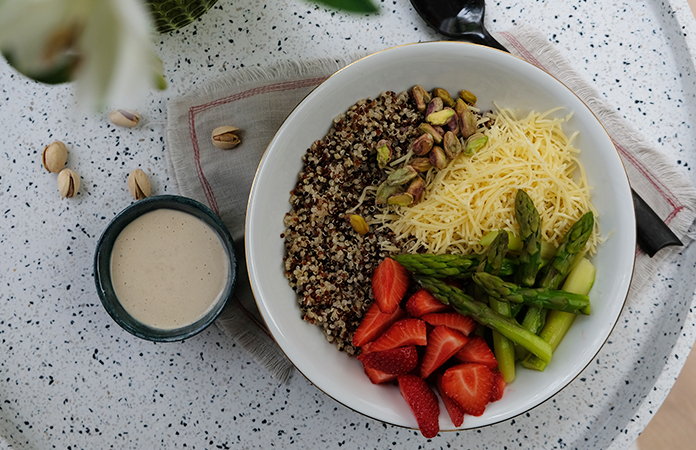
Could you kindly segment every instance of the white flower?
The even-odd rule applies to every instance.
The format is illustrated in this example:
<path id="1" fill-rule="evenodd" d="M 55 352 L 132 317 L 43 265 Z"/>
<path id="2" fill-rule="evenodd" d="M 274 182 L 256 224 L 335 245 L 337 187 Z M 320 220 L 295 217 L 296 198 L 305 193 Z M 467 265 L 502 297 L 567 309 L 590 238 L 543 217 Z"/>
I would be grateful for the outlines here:
<path id="1" fill-rule="evenodd" d="M 165 87 L 162 64 L 153 49 L 154 28 L 148 11 L 142 0 L 0 0 L 0 49 L 14 67 L 23 74 L 42 82 L 53 83 L 74 79 L 79 100 L 100 107 L 109 104 L 128 105 L 140 98 L 149 87 Z"/>

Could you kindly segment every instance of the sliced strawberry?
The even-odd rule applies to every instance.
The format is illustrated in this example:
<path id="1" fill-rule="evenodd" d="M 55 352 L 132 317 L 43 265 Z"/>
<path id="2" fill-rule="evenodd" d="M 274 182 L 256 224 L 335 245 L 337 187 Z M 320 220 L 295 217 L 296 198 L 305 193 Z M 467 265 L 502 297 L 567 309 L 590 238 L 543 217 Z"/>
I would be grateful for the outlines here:
<path id="1" fill-rule="evenodd" d="M 364 366 L 365 373 L 370 380 L 374 384 L 382 384 L 387 383 L 393 381 L 397 379 L 397 375 L 387 374 L 378 370 L 369 368 Z"/>
<path id="2" fill-rule="evenodd" d="M 407 269 L 391 258 L 385 258 L 377 267 L 373 272 L 371 284 L 375 300 L 382 312 L 390 314 L 395 312 L 398 307 L 408 288 L 409 282 L 409 274 Z"/>
<path id="3" fill-rule="evenodd" d="M 396 322 L 406 317 L 406 311 L 399 307 L 391 314 L 383 313 L 376 302 L 370 306 L 353 336 L 353 347 L 361 347 L 367 343 L 376 339 L 388 329 L 392 325 Z"/>
<path id="4" fill-rule="evenodd" d="M 419 319 L 413 318 L 406 318 L 395 323 L 370 346 L 370 352 L 381 351 L 409 345 L 427 345 L 427 330 L 425 322 Z"/>
<path id="5" fill-rule="evenodd" d="M 436 377 L 436 386 L 442 400 L 448 412 L 450 418 L 454 426 L 458 427 L 462 425 L 464 417 L 464 413 L 460 406 L 451 398 L 446 394 L 442 385 L 442 373 L 439 373 Z"/>
<path id="6" fill-rule="evenodd" d="M 421 377 L 425 379 L 430 376 L 433 372 L 457 353 L 464 347 L 468 339 L 463 333 L 443 325 L 439 325 L 434 328 L 428 336 L 427 346 L 421 364 Z"/>
<path id="7" fill-rule="evenodd" d="M 494 402 L 499 400 L 502 398 L 505 388 L 507 384 L 504 380 L 502 373 L 496 370 L 492 372 L 494 373 L 493 386 L 491 394 L 490 402 Z"/>
<path id="8" fill-rule="evenodd" d="M 477 336 L 470 336 L 468 342 L 454 357 L 463 362 L 470 362 L 483 364 L 492 369 L 497 367 L 498 363 L 493 353 L 484 338 Z"/>
<path id="9" fill-rule="evenodd" d="M 471 318 L 455 312 L 442 312 L 444 313 L 426 314 L 420 318 L 429 324 L 434 326 L 443 325 L 461 332 L 466 336 L 470 335 L 476 327 L 476 322 Z"/>
<path id="10" fill-rule="evenodd" d="M 434 297 L 431 293 L 424 289 L 420 289 L 407 300 L 405 307 L 407 312 L 414 317 L 421 317 L 427 314 L 448 311 L 452 311 L 452 307 L 441 302 Z"/>
<path id="11" fill-rule="evenodd" d="M 409 346 L 396 348 L 382 351 L 374 351 L 360 354 L 357 358 L 363 363 L 364 367 L 375 369 L 388 374 L 400 375 L 409 373 L 415 368 L 418 363 L 418 355 L 414 344 Z"/>
<path id="12" fill-rule="evenodd" d="M 465 414 L 479 416 L 483 414 L 486 406 L 490 401 L 494 378 L 493 371 L 485 365 L 476 363 L 468 363 L 455 366 L 446 370 L 442 377 L 442 385 L 444 390 L 447 395 L 459 404 Z"/>
<path id="13" fill-rule="evenodd" d="M 400 375 L 397 379 L 401 393 L 412 411 L 416 419 L 420 430 L 424 437 L 429 438 L 435 437 L 439 431 L 439 407 L 437 397 L 424 380 L 417 376 L 413 375 Z"/>

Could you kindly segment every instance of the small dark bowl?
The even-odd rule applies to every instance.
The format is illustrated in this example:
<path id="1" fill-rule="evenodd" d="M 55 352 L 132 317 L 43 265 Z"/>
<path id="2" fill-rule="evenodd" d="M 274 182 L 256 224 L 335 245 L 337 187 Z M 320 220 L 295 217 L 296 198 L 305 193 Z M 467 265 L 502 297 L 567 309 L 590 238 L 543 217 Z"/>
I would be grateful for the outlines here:
<path id="1" fill-rule="evenodd" d="M 194 200 L 185 197 L 169 195 L 161 195 L 147 198 L 136 202 L 127 207 L 113 219 L 102 234 L 98 242 L 95 255 L 94 268 L 95 282 L 98 294 L 104 307 L 114 321 L 127 331 L 137 337 L 151 341 L 164 342 L 180 341 L 195 335 L 205 329 L 216 319 L 232 296 L 236 280 L 237 266 L 233 241 L 228 230 L 218 216 L 206 206 Z M 137 218 L 148 212 L 163 208 L 177 210 L 188 213 L 208 224 L 218 235 L 229 257 L 228 281 L 224 291 L 217 303 L 204 317 L 189 325 L 174 329 L 160 329 L 148 326 L 136 320 L 123 308 L 115 294 L 111 278 L 111 254 L 116 238 L 127 225 Z"/>

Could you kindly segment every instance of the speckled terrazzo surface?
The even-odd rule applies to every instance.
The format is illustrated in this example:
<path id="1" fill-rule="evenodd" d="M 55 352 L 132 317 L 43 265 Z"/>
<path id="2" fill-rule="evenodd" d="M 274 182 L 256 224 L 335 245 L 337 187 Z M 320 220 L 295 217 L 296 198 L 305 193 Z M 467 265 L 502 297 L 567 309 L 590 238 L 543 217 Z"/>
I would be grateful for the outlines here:
<path id="1" fill-rule="evenodd" d="M 541 406 L 517 418 L 482 430 L 442 434 L 428 442 L 418 432 L 385 425 L 344 408 L 296 374 L 287 385 L 280 385 L 214 327 L 182 344 L 156 344 L 138 340 L 116 326 L 100 305 L 91 275 L 95 242 L 111 218 L 131 202 L 125 180 L 131 170 L 139 167 L 149 173 L 155 194 L 171 192 L 165 161 L 166 100 L 186 93 L 191 87 L 238 68 L 309 56 L 323 56 L 378 50 L 402 43 L 440 39 L 422 23 L 406 0 L 381 2 L 381 16 L 358 17 L 329 12 L 298 0 L 267 3 L 220 0 L 214 9 L 189 28 L 159 38 L 158 46 L 171 88 L 152 94 L 135 106 L 143 115 L 142 125 L 133 130 L 115 129 L 104 116 L 76 110 L 70 86 L 46 87 L 24 80 L 0 61 L 0 214 L 0 341 L 5 351 L 0 361 L 0 447 L 28 449 L 74 448 L 349 448 L 353 449 L 412 448 L 628 448 L 656 411 L 676 379 L 696 335 L 696 322 L 692 313 L 696 251 L 691 244 L 655 274 L 645 300 L 627 305 L 613 334 L 594 362 L 565 390 Z M 562 50 L 582 75 L 593 81 L 602 94 L 693 182 L 696 160 L 694 52 L 696 48 L 696 23 L 684 0 L 629 2 L 573 1 L 527 1 L 487 2 L 487 26 L 497 32 L 519 23 L 534 25 Z M 42 148 L 56 138 L 66 142 L 70 151 L 68 166 L 80 173 L 83 186 L 75 199 L 60 201 L 55 175 L 46 173 L 39 162 Z"/>

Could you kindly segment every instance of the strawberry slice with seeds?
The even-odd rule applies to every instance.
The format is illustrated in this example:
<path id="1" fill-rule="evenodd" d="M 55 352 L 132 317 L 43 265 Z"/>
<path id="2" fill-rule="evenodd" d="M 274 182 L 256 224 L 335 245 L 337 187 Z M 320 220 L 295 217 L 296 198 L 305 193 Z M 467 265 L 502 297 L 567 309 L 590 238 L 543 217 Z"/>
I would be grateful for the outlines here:
<path id="1" fill-rule="evenodd" d="M 406 311 L 399 307 L 392 313 L 383 313 L 380 309 L 377 303 L 373 303 L 367 311 L 364 317 L 360 323 L 354 334 L 352 343 L 354 347 L 361 347 L 367 343 L 375 340 L 381 335 L 392 325 L 396 322 L 406 317 Z"/>
<path id="2" fill-rule="evenodd" d="M 449 416 L 454 426 L 458 427 L 462 425 L 464 417 L 464 413 L 461 407 L 451 398 L 446 394 L 442 385 L 442 373 L 439 373 L 436 377 L 436 386 L 442 400 L 445 406 Z"/>
<path id="3" fill-rule="evenodd" d="M 409 345 L 409 346 L 396 348 L 382 351 L 373 351 L 361 354 L 357 358 L 367 368 L 375 369 L 386 374 L 401 375 L 409 373 L 418 365 L 418 356 L 415 345 Z"/>
<path id="4" fill-rule="evenodd" d="M 369 368 L 364 366 L 365 373 L 370 380 L 374 384 L 383 384 L 388 383 L 397 379 L 397 375 L 387 374 L 378 370 Z"/>
<path id="5" fill-rule="evenodd" d="M 424 289 L 420 289 L 408 299 L 405 306 L 406 310 L 411 316 L 419 318 L 427 314 L 435 313 L 439 312 L 452 311 L 452 307 L 441 302 L 434 297 L 431 293 Z"/>
<path id="6" fill-rule="evenodd" d="M 443 325 L 439 325 L 434 328 L 428 336 L 427 346 L 421 364 L 421 377 L 425 379 L 429 377 L 433 372 L 457 353 L 467 344 L 468 339 L 463 333 Z"/>
<path id="7" fill-rule="evenodd" d="M 409 282 L 409 271 L 392 258 L 385 258 L 377 267 L 373 273 L 371 282 L 374 298 L 381 311 L 388 314 L 394 313 L 398 307 L 408 288 Z"/>
<path id="8" fill-rule="evenodd" d="M 455 366 L 446 370 L 442 377 L 442 385 L 446 395 L 453 399 L 462 409 L 465 414 L 469 414 L 475 416 L 481 416 L 490 400 L 494 382 L 494 375 L 492 370 L 484 364 L 472 363 L 467 363 Z"/>
<path id="9" fill-rule="evenodd" d="M 454 357 L 463 362 L 479 363 L 487 366 L 492 369 L 496 368 L 498 364 L 494 354 L 483 337 L 477 336 L 472 336 L 467 343 Z"/>
<path id="10" fill-rule="evenodd" d="M 423 379 L 415 375 L 400 375 L 397 379 L 401 394 L 409 406 L 415 417 L 422 435 L 427 438 L 433 438 L 439 433 L 439 407 L 437 398 L 433 392 Z"/>
<path id="11" fill-rule="evenodd" d="M 396 322 L 370 346 L 370 352 L 381 351 L 409 345 L 427 345 L 427 332 L 426 323 L 420 319 L 412 318 L 407 318 Z"/>
<path id="12" fill-rule="evenodd" d="M 444 313 L 426 314 L 420 318 L 430 325 L 436 326 L 443 325 L 461 332 L 466 336 L 470 335 L 476 327 L 476 322 L 471 318 L 455 312 L 442 312 Z"/>
<path id="13" fill-rule="evenodd" d="M 492 373 L 494 373 L 493 387 L 491 394 L 490 402 L 494 402 L 499 400 L 502 398 L 505 388 L 507 384 L 504 380 L 503 376 L 501 372 L 496 370 Z"/>

